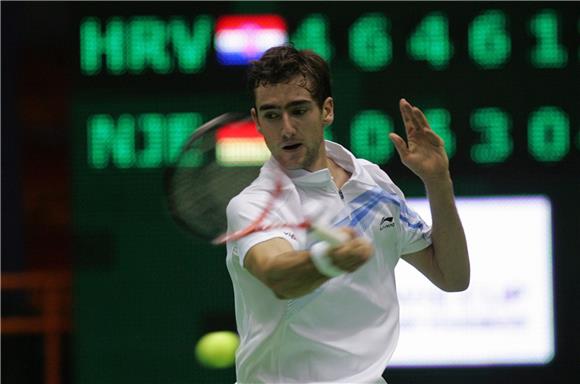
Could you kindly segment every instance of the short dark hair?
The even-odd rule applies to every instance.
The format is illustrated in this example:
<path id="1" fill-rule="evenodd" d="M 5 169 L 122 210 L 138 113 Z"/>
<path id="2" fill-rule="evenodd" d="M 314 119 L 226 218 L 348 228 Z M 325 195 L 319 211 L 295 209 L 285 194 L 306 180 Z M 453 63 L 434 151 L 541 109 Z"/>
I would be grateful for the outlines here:
<path id="1" fill-rule="evenodd" d="M 313 98 L 321 109 L 326 98 L 331 97 L 330 73 L 329 67 L 325 60 L 315 53 L 308 50 L 298 50 L 291 45 L 284 45 L 268 49 L 259 60 L 251 62 L 247 73 L 248 87 L 255 105 L 255 89 L 261 86 L 288 82 L 296 76 L 303 76 L 305 81 L 304 86 L 311 94 Z"/>

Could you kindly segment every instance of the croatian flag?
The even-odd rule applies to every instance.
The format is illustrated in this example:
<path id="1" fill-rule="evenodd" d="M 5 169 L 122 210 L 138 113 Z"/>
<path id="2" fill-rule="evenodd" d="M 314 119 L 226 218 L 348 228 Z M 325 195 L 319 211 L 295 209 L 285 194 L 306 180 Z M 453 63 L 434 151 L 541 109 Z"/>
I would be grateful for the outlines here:
<path id="1" fill-rule="evenodd" d="M 224 65 L 248 65 L 250 61 L 259 59 L 262 54 L 268 49 L 274 46 L 282 45 L 288 41 L 288 36 L 286 23 L 284 19 L 277 15 L 268 14 L 264 15 L 233 15 L 221 16 L 216 23 L 216 30 L 214 43 L 218 61 Z"/>
<path id="2" fill-rule="evenodd" d="M 258 131 L 253 121 L 249 120 L 228 124 L 218 129 L 216 133 L 216 161 L 223 166 L 244 166 L 261 165 L 270 157 L 270 153 L 266 145 L 263 137 Z"/>

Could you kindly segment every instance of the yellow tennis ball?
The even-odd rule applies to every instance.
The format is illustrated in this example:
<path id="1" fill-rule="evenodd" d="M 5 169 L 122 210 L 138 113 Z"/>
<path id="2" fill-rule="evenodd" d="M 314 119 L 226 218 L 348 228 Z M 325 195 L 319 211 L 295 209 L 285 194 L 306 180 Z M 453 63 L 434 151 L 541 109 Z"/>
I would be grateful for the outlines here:
<path id="1" fill-rule="evenodd" d="M 212 332 L 205 335 L 198 340 L 195 351 L 198 361 L 204 366 L 210 368 L 228 368 L 234 365 L 235 361 L 235 353 L 239 344 L 239 338 L 236 333 L 228 331 L 221 331 L 217 332 Z"/>

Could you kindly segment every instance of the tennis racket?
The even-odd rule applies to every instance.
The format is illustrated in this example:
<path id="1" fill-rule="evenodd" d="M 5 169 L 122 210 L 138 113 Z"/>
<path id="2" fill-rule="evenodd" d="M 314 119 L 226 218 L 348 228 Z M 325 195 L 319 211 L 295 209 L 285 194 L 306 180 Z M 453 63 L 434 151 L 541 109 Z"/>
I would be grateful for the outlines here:
<path id="1" fill-rule="evenodd" d="M 269 158 L 269 152 L 247 113 L 225 113 L 196 128 L 186 142 L 173 165 L 167 168 L 165 175 L 165 189 L 168 209 L 174 221 L 189 233 L 208 240 L 217 245 L 233 240 L 239 239 L 252 233 L 279 228 L 294 228 L 309 231 L 317 238 L 337 246 L 347 240 L 349 235 L 316 224 L 308 218 L 296 223 L 285 223 L 265 224 L 282 192 L 282 183 L 280 179 L 275 180 L 268 202 L 262 212 L 257 212 L 254 221 L 245 228 L 232 233 L 227 233 L 226 209 L 229 201 L 246 187 L 258 176 L 261 165 Z"/>

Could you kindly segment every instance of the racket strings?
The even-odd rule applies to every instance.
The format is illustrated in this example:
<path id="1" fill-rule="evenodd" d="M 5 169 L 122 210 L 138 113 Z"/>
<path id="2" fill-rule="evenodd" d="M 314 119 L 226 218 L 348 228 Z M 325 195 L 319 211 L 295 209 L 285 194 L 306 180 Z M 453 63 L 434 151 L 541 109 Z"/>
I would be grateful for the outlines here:
<path id="1" fill-rule="evenodd" d="M 214 238 L 217 234 L 224 233 L 227 229 L 226 208 L 230 200 L 253 181 L 257 175 L 258 169 L 254 167 L 235 168 L 229 167 L 222 167 L 215 163 L 210 163 L 200 167 L 177 166 L 173 179 L 172 195 L 174 213 L 190 230 L 205 237 Z"/>

